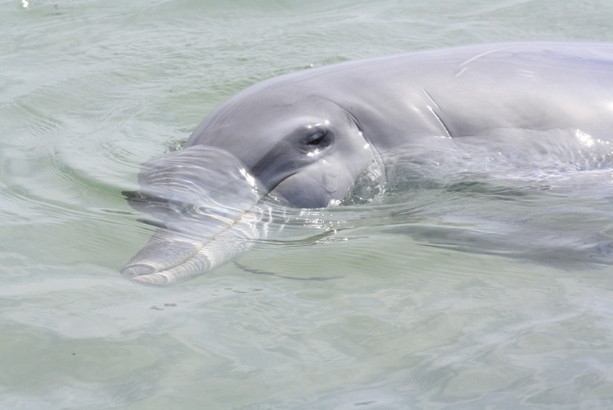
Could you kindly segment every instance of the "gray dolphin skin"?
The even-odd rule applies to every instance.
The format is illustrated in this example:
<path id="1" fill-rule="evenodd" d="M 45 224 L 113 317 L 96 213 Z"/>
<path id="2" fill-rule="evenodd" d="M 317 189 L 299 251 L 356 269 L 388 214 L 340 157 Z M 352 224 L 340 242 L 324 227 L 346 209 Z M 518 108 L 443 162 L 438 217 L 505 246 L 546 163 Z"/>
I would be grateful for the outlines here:
<path id="1" fill-rule="evenodd" d="M 232 259 L 248 248 L 248 242 L 258 236 L 255 225 L 262 217 L 261 199 L 270 194 L 292 207 L 315 208 L 337 204 L 349 194 L 356 180 L 371 166 L 385 173 L 383 159 L 388 152 L 403 146 L 427 145 L 436 139 L 480 136 L 487 145 L 487 136 L 505 129 L 544 130 L 569 130 L 591 138 L 613 141 L 613 45 L 601 43 L 511 43 L 452 48 L 337 64 L 285 75 L 258 83 L 237 94 L 215 109 L 194 131 L 183 150 L 152 159 L 144 165 L 139 177 L 140 191 L 126 194 L 133 207 L 152 216 L 160 228 L 143 248 L 122 269 L 123 274 L 133 280 L 152 284 L 169 284 L 199 275 Z"/>

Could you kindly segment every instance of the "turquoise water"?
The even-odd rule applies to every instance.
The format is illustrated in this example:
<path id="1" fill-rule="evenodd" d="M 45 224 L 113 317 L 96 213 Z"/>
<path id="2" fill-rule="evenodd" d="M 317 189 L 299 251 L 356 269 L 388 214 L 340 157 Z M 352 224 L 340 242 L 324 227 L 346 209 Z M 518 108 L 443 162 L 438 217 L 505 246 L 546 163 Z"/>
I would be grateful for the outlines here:
<path id="1" fill-rule="evenodd" d="M 514 40 L 570 40 L 613 41 L 613 5 L 603 1 L 344 1 L 85 1 L 0 1 L 0 256 L 0 408 L 38 409 L 53 408 L 335 408 L 340 409 L 437 408 L 604 408 L 613 406 L 613 287 L 612 266 L 568 253 L 561 263 L 537 263 L 519 243 L 513 248 L 521 257 L 503 257 L 498 247 L 486 253 L 466 252 L 431 236 L 439 227 L 425 208 L 449 209 L 455 223 L 467 223 L 463 205 L 485 206 L 494 221 L 501 200 L 488 208 L 487 196 L 420 191 L 418 197 L 400 193 L 382 204 L 302 215 L 283 240 L 262 243 L 239 260 L 244 267 L 277 275 L 253 274 L 232 264 L 183 284 L 161 289 L 130 283 L 117 272 L 152 233 L 120 195 L 122 190 L 135 189 L 139 164 L 187 137 L 205 115 L 228 96 L 257 81 L 280 74 L 336 62 L 451 45 Z M 593 191 L 571 197 L 575 205 L 562 220 L 535 212 L 553 198 L 537 196 L 510 208 L 517 215 L 524 211 L 548 229 L 568 224 L 570 232 L 613 237 L 611 201 Z M 320 218 L 339 222 L 339 229 L 320 234 Z M 479 231 L 476 238 L 461 230 L 459 237 L 489 243 Z M 306 279 L 323 277 L 330 280 L 292 280 L 283 276 Z"/>

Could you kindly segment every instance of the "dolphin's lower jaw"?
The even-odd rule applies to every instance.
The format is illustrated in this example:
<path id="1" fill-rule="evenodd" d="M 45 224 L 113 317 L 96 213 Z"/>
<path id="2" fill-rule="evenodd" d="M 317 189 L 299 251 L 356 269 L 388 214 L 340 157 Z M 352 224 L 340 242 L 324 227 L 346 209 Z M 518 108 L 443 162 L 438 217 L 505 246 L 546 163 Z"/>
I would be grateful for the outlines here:
<path id="1" fill-rule="evenodd" d="M 136 282 L 160 286 L 169 285 L 199 276 L 232 260 L 250 248 L 254 240 L 260 236 L 257 228 L 260 218 L 248 213 L 236 223 L 212 238 L 201 241 L 167 230 L 159 230 L 139 252 L 121 269 L 121 273 L 126 277 Z"/>
<path id="2" fill-rule="evenodd" d="M 217 267 L 241 253 L 247 249 L 247 247 L 241 250 L 236 249 L 224 250 L 223 255 L 212 246 L 205 245 L 195 254 L 189 259 L 171 268 L 159 270 L 155 265 L 145 261 L 140 261 L 128 264 L 122 269 L 121 273 L 128 278 L 136 282 L 160 286 L 169 285 L 189 279 L 207 272 Z"/>
<path id="3" fill-rule="evenodd" d="M 122 269 L 121 273 L 129 279 L 141 283 L 163 286 L 168 285 L 191 278 L 197 275 L 201 272 L 205 272 L 211 269 L 211 262 L 206 255 L 198 253 L 188 261 L 170 269 L 158 271 L 155 266 L 146 262 L 139 262 L 127 265 Z"/>

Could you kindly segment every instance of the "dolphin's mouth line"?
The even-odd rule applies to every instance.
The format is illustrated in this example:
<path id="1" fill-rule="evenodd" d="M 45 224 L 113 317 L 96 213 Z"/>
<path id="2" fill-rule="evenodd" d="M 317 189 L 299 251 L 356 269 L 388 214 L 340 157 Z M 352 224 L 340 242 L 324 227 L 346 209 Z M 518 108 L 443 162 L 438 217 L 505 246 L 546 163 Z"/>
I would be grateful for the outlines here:
<path id="1" fill-rule="evenodd" d="M 292 177 L 298 173 L 296 172 L 292 172 L 285 176 L 277 182 L 274 186 L 270 188 L 266 194 L 261 197 L 263 198 L 269 195 L 276 189 L 284 182 L 288 179 Z M 284 198 L 283 198 L 284 200 L 286 199 Z M 260 202 L 259 200 L 258 203 Z"/>

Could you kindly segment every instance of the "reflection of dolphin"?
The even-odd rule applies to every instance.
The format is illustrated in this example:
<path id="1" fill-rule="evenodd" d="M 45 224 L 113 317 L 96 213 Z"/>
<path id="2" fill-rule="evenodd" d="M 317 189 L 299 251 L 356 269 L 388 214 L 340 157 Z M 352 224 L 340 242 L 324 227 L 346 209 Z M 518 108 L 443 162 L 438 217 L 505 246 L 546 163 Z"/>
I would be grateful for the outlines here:
<path id="1" fill-rule="evenodd" d="M 381 166 L 381 156 L 400 146 L 428 146 L 441 138 L 480 137 L 487 143 L 487 136 L 505 129 L 540 131 L 562 130 L 574 133 L 588 144 L 590 139 L 613 140 L 613 45 L 534 43 L 471 46 L 339 64 L 282 76 L 250 87 L 225 102 L 203 121 L 189 139 L 184 150 L 154 159 L 146 164 L 139 177 L 142 190 L 129 196 L 132 205 L 154 215 L 164 226 L 122 270 L 125 275 L 137 281 L 159 284 L 170 283 L 200 274 L 230 259 L 243 250 L 245 238 L 252 237 L 253 221 L 258 219 L 258 200 L 269 193 L 295 207 L 324 207 L 341 201 L 351 189 L 357 177 L 369 168 Z"/>

